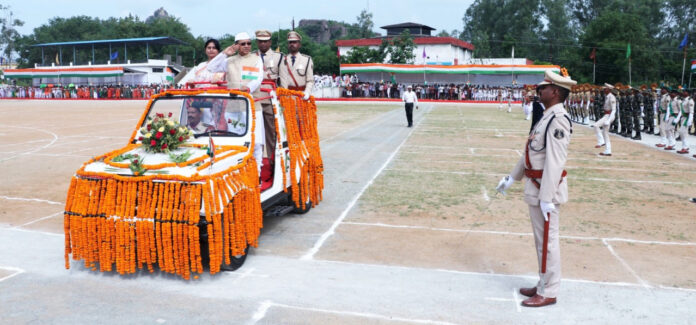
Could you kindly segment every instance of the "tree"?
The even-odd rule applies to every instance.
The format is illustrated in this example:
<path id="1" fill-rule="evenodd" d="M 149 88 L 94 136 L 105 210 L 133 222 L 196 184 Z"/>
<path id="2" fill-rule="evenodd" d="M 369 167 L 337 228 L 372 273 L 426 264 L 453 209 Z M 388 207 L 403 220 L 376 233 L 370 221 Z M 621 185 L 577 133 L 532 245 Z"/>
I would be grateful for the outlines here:
<path id="1" fill-rule="evenodd" d="M 357 18 L 357 24 L 359 36 L 361 38 L 368 38 L 372 37 L 374 33 L 372 30 L 374 24 L 372 20 L 373 14 L 366 11 L 368 10 L 362 10 L 360 14 Z"/>
<path id="2" fill-rule="evenodd" d="M 384 62 L 389 44 L 387 40 L 384 38 L 381 44 L 377 49 L 372 49 L 368 47 L 364 46 L 353 47 L 349 53 L 341 57 L 342 63 L 350 63 L 354 64 L 363 63 L 380 63 Z"/>
<path id="3" fill-rule="evenodd" d="M 16 43 L 20 37 L 20 35 L 15 28 L 23 26 L 24 22 L 18 19 L 13 19 L 13 14 L 8 5 L 6 6 L 0 5 L 0 12 L 2 13 L 2 17 L 0 17 L 0 47 L 10 63 L 12 58 L 12 54 L 16 48 Z"/>
<path id="4" fill-rule="evenodd" d="M 405 29 L 400 35 L 392 39 L 388 48 L 388 52 L 390 55 L 389 63 L 396 64 L 407 64 L 411 63 L 415 57 L 414 51 L 415 45 L 412 37 L 408 29 Z"/>

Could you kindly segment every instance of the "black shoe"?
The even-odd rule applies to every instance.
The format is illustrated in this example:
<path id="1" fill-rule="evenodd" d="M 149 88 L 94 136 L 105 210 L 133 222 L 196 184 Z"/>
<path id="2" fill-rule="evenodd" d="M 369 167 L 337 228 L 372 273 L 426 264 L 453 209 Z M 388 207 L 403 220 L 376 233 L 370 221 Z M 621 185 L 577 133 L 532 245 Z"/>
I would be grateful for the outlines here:
<path id="1" fill-rule="evenodd" d="M 634 140 L 642 140 L 641 135 L 639 134 L 633 137 L 631 138 Z"/>
<path id="2" fill-rule="evenodd" d="M 696 203 L 696 198 L 692 198 L 691 201 L 692 203 Z"/>

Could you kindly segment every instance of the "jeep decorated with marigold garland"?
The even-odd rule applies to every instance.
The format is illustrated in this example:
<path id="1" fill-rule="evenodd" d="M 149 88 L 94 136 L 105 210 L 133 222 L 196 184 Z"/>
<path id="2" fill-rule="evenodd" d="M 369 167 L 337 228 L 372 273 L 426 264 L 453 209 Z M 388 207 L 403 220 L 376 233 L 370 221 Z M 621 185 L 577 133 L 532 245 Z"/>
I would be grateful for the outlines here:
<path id="1" fill-rule="evenodd" d="M 256 123 L 265 121 L 254 108 L 255 100 L 248 93 L 216 87 L 167 91 L 151 99 L 125 147 L 107 153 L 85 162 L 74 175 L 69 186 L 64 215 L 66 269 L 70 267 L 70 259 L 83 262 L 85 267 L 105 272 L 114 270 L 121 274 L 131 274 L 145 268 L 152 272 L 156 268 L 189 279 L 202 273 L 205 265 L 213 275 L 221 270 L 236 270 L 245 260 L 249 246 L 257 247 L 264 216 L 278 216 L 288 213 L 304 213 L 322 200 L 323 168 L 317 130 L 316 106 L 313 98 L 302 100 L 302 93 L 272 86 L 267 91 L 274 108 L 275 125 L 264 125 L 276 129 L 276 152 L 267 154 L 259 167 L 254 156 Z"/>

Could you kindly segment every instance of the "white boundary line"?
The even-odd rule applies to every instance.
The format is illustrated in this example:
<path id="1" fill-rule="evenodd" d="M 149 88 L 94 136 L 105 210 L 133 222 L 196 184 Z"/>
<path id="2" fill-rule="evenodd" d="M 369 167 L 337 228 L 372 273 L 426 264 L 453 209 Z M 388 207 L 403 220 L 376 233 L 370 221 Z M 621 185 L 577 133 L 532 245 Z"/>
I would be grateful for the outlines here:
<path id="1" fill-rule="evenodd" d="M 4 277 L 0 278 L 0 282 L 7 280 L 11 278 L 20 274 L 25 273 L 25 270 L 24 270 L 20 268 L 4 266 L 0 266 L 0 269 L 2 269 L 10 271 L 14 271 L 15 272 L 11 274 Z"/>
<path id="2" fill-rule="evenodd" d="M 513 288 L 512 293 L 513 299 L 515 303 L 517 312 L 520 313 L 521 313 L 520 301 L 519 300 L 517 294 L 517 289 Z"/>
<path id="3" fill-rule="evenodd" d="M 616 253 L 611 245 L 612 244 L 609 244 L 607 240 L 603 239 L 602 242 L 608 249 L 613 256 L 622 264 L 627 271 L 633 275 L 636 279 L 644 288 L 649 289 L 653 287 L 650 285 L 639 276 L 638 275 L 630 266 L 627 262 Z"/>
<path id="4" fill-rule="evenodd" d="M 0 231 L 3 230 L 17 231 L 22 232 L 39 234 L 44 235 L 60 237 L 66 236 L 62 233 L 54 233 L 42 231 L 25 229 L 21 228 L 17 228 L 11 227 L 13 228 L 0 228 Z"/>
<path id="5" fill-rule="evenodd" d="M 392 110 L 386 111 L 379 115 L 352 128 L 347 129 L 332 136 L 328 138 L 320 140 L 320 143 L 322 143 L 330 141 L 358 128 L 362 129 L 363 130 L 367 129 L 363 125 L 368 125 L 377 122 L 381 121 L 382 119 L 386 119 L 386 115 L 389 113 L 396 111 L 396 109 Z M 357 133 L 355 135 L 363 133 L 361 132 Z"/>
<path id="6" fill-rule="evenodd" d="M 291 305 L 277 303 L 267 300 L 260 305 L 255 314 L 254 314 L 250 323 L 253 324 L 264 318 L 267 312 L 270 307 L 275 307 L 298 310 L 347 316 L 361 317 L 365 318 L 376 319 L 393 322 L 401 322 L 421 324 L 452 325 L 456 325 L 454 323 L 422 319 L 413 319 L 383 315 L 372 313 L 368 313 L 348 311 L 337 310 L 308 307 L 295 306 Z"/>
<path id="7" fill-rule="evenodd" d="M 26 226 L 40 221 L 54 217 L 60 215 L 64 213 L 63 211 L 60 211 L 53 214 L 25 223 L 24 224 L 13 227 L 14 228 L 18 228 Z"/>
<path id="8" fill-rule="evenodd" d="M 640 183 L 659 184 L 687 185 L 692 185 L 692 183 L 681 182 L 661 181 L 639 180 L 615 179 L 602 178 L 590 177 L 577 177 L 569 176 L 568 179 L 585 180 L 608 182 Z M 389 168 L 388 171 L 410 172 L 421 173 L 441 173 L 446 174 L 469 175 L 474 175 L 497 176 L 504 176 L 508 174 L 500 173 L 492 173 L 470 172 L 441 171 L 425 170 L 415 170 L 397 169 Z"/>
<path id="9" fill-rule="evenodd" d="M 335 233 L 335 230 L 338 226 L 345 218 L 349 212 L 357 202 L 362 195 L 393 159 L 402 147 L 410 137 L 413 132 L 425 118 L 425 116 L 418 121 L 418 122 L 409 132 L 404 139 L 395 149 L 373 176 L 352 199 L 344 210 L 325 233 L 323 233 L 311 249 L 300 258 L 302 260 L 312 260 L 314 256 L 329 237 Z M 429 113 L 432 109 L 431 107 L 428 111 Z"/>
<path id="10" fill-rule="evenodd" d="M 0 162 L 7 161 L 15 158 L 19 156 L 25 155 L 39 151 L 49 147 L 53 145 L 58 139 L 58 135 L 50 131 L 44 129 L 32 127 L 15 126 L 5 125 L 0 125 L 0 127 L 5 128 L 11 127 L 12 128 L 18 128 L 34 130 L 46 133 L 52 136 L 54 138 L 50 142 L 46 144 L 21 153 L 16 154 L 2 159 L 0 159 Z"/>
<path id="11" fill-rule="evenodd" d="M 65 203 L 58 202 L 41 199 L 31 198 L 7 197 L 9 196 L 0 196 L 0 199 L 10 200 L 27 201 L 31 201 L 45 203 L 56 205 L 65 205 Z"/>
<path id="12" fill-rule="evenodd" d="M 370 223 L 345 221 L 344 224 L 349 225 L 365 226 L 393 228 L 417 229 L 450 232 L 471 233 L 490 234 L 520 236 L 533 236 L 533 233 L 514 232 L 487 230 L 459 229 L 420 226 L 404 225 L 396 225 L 380 223 Z M 676 246 L 696 246 L 696 242 L 675 242 L 655 241 L 639 240 L 627 238 L 609 237 L 606 238 L 600 237 L 565 235 L 560 235 L 559 239 L 570 239 L 590 241 L 610 241 L 623 242 L 637 244 L 655 245 Z"/>

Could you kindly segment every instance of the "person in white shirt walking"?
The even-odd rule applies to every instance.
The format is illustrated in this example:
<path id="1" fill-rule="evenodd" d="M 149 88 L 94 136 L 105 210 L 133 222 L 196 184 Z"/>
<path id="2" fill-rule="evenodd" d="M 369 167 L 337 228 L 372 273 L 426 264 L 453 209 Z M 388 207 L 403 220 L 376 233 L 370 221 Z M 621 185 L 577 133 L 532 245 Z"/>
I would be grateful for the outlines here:
<path id="1" fill-rule="evenodd" d="M 415 92 L 412 91 L 412 85 L 407 86 L 407 91 L 403 93 L 402 99 L 405 103 L 405 108 L 406 116 L 408 124 L 407 127 L 412 127 L 413 123 L 413 108 L 415 103 L 417 110 L 418 106 L 418 100 Z"/>

